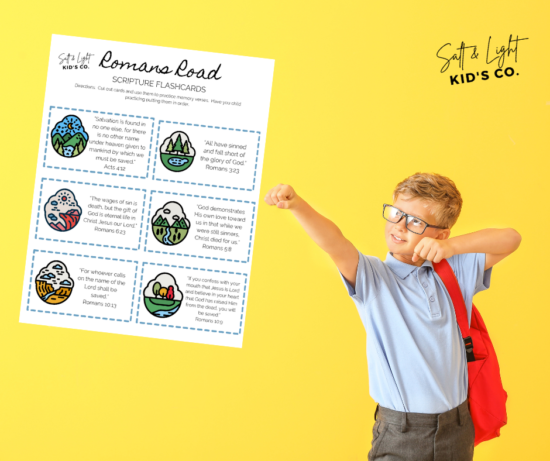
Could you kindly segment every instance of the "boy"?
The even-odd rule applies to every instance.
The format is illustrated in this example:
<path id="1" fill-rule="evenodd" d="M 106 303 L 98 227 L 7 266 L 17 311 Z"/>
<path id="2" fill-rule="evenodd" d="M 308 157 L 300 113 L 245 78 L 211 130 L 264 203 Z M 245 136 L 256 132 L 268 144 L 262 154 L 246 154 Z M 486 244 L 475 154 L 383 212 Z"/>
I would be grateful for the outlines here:
<path id="1" fill-rule="evenodd" d="M 450 230 L 457 220 L 462 206 L 462 199 L 453 181 L 441 175 L 418 173 L 397 184 L 393 195 L 394 205 L 384 204 L 382 216 L 386 219 L 385 238 L 389 251 L 384 262 L 375 257 L 362 255 L 343 235 L 336 225 L 318 213 L 288 185 L 280 184 L 269 191 L 265 198 L 267 204 L 290 210 L 308 234 L 334 261 L 357 308 L 367 333 L 367 353 L 371 396 L 378 403 L 369 460 L 467 461 L 473 459 L 474 429 L 467 403 L 468 380 L 466 352 L 449 295 L 442 281 L 433 269 L 432 263 L 447 259 L 457 278 L 464 298 L 470 322 L 473 295 L 489 287 L 492 266 L 516 250 L 522 238 L 514 229 L 487 229 L 449 239 Z"/>

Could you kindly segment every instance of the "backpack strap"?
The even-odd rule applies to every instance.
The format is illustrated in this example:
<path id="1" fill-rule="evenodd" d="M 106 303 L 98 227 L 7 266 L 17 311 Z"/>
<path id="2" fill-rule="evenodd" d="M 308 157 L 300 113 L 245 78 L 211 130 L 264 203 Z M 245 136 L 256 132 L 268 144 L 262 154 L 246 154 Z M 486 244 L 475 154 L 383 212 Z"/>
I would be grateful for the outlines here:
<path id="1" fill-rule="evenodd" d="M 444 259 L 439 263 L 433 263 L 434 270 L 435 270 L 442 280 L 450 296 L 455 311 L 455 315 L 464 341 L 468 362 L 475 361 L 475 358 L 473 352 L 473 343 L 470 334 L 470 330 L 465 303 L 456 277 L 452 268 L 446 259 Z"/>

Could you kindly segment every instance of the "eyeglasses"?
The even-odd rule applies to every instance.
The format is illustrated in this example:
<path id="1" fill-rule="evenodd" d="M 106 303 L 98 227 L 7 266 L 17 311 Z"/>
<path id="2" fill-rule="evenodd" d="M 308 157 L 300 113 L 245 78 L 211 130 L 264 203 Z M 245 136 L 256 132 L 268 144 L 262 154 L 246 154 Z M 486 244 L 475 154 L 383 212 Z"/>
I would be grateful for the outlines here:
<path id="1" fill-rule="evenodd" d="M 427 223 L 421 219 L 410 215 L 389 204 L 383 204 L 383 217 L 388 221 L 394 223 L 400 222 L 403 217 L 406 217 L 406 228 L 410 231 L 416 234 L 423 234 L 426 228 L 430 227 L 440 229 L 447 229 L 446 227 L 442 227 L 431 225 Z"/>

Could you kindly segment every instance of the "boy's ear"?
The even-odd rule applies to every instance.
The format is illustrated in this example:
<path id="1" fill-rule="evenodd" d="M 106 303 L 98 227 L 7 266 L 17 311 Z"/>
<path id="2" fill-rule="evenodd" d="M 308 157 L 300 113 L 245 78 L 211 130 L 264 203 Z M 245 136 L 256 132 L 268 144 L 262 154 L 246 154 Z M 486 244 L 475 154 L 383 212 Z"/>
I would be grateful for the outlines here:
<path id="1" fill-rule="evenodd" d="M 444 240 L 449 238 L 450 234 L 450 229 L 442 229 L 444 230 L 440 230 L 436 238 L 437 239 L 439 239 Z"/>

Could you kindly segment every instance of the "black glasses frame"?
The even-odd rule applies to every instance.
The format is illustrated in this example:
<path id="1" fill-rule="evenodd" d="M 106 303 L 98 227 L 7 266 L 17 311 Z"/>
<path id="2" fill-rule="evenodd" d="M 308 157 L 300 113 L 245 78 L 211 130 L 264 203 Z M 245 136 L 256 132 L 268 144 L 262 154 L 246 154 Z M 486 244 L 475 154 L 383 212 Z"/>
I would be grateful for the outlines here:
<path id="1" fill-rule="evenodd" d="M 406 213 L 394 206 L 389 204 L 383 204 L 383 218 L 392 223 L 399 223 L 405 216 L 406 220 L 406 228 L 410 231 L 416 234 L 421 235 L 425 232 L 426 228 L 430 227 L 440 229 L 447 229 L 447 227 L 442 227 L 428 224 L 427 222 L 417 217 Z M 408 221 L 408 217 L 416 219 L 420 221 L 425 224 L 425 226 L 422 232 L 416 232 L 408 227 L 409 222 Z M 391 207 L 399 211 L 401 214 L 397 221 L 391 221 L 384 216 L 385 211 L 386 207 Z"/>

